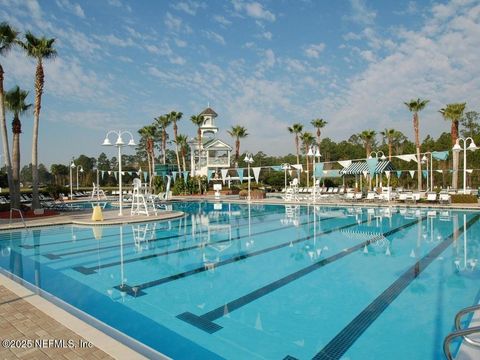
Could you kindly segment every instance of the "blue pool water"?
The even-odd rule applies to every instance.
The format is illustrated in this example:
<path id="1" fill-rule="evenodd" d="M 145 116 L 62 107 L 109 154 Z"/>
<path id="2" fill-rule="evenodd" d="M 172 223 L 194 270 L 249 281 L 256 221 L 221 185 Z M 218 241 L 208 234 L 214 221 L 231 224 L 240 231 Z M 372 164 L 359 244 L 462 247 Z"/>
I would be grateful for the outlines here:
<path id="1" fill-rule="evenodd" d="M 326 207 L 319 206 L 219 204 L 197 202 L 174 204 L 174 209 L 184 211 L 186 216 L 175 220 L 111 227 L 60 226 L 0 233 L 0 267 L 18 276 L 143 343 L 175 359 L 312 359 L 441 359 L 443 339 L 452 329 L 454 315 L 461 308 L 478 303 L 479 296 L 480 213 L 448 210 Z"/>
<path id="2" fill-rule="evenodd" d="M 110 209 L 114 207 L 111 202 L 107 201 L 77 201 L 67 204 L 77 209 L 92 210 L 92 206 L 94 206 L 98 204 L 104 209 Z"/>

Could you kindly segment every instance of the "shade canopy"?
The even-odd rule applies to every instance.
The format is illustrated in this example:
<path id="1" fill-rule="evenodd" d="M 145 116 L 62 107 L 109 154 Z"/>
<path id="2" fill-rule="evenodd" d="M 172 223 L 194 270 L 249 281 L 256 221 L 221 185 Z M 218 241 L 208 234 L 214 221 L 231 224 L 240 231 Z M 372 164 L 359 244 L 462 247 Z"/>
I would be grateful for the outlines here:
<path id="1" fill-rule="evenodd" d="M 355 162 L 340 171 L 344 175 L 359 175 L 365 172 L 369 172 L 368 164 L 364 161 L 358 161 L 360 162 Z M 389 161 L 378 161 L 375 168 L 374 174 L 378 174 L 382 173 L 386 171 L 390 171 L 394 170 L 393 164 Z"/>

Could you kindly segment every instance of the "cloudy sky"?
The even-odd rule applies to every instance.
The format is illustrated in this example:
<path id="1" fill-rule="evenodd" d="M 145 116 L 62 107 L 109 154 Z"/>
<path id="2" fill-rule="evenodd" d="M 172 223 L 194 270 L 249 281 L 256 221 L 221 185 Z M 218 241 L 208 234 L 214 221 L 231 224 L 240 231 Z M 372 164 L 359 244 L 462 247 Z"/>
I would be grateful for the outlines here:
<path id="1" fill-rule="evenodd" d="M 175 109 L 185 114 L 179 125 L 181 133 L 195 136 L 195 130 L 188 119 L 209 105 L 219 114 L 220 137 L 233 144 L 226 132 L 232 125 L 244 125 L 250 135 L 242 143 L 242 150 L 280 155 L 294 152 L 294 143 L 286 127 L 296 122 L 303 123 L 308 131 L 312 119 L 321 117 L 328 121 L 323 135 L 338 141 L 365 129 L 380 131 L 387 127 L 395 127 L 413 139 L 411 116 L 402 102 L 418 97 L 432 100 L 421 116 L 421 136 L 438 135 L 450 128 L 437 111 L 447 103 L 465 101 L 470 110 L 480 110 L 480 0 L 424 1 L 340 0 L 336 1 L 294 0 L 187 0 L 183 1 L 71 0 L 0 0 L 0 18 L 20 30 L 55 38 L 59 57 L 45 64 L 46 82 L 41 118 L 40 141 L 40 161 L 47 164 L 64 162 L 81 153 L 96 157 L 102 151 L 113 157 L 114 150 L 100 147 L 107 130 L 120 129 L 134 132 L 162 114 Z M 17 84 L 32 92 L 29 99 L 33 103 L 33 84 L 35 64 L 16 49 L 0 60 L 5 72 L 5 89 Z M 30 162 L 32 113 L 23 116 L 22 163 Z"/>

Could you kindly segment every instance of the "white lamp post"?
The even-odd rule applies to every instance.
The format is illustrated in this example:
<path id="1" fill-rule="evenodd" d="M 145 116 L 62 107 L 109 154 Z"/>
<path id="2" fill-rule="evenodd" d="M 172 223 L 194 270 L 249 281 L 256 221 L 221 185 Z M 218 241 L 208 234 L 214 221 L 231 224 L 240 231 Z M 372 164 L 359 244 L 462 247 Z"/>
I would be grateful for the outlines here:
<path id="1" fill-rule="evenodd" d="M 83 167 L 82 165 L 78 165 L 77 167 L 76 165 L 76 189 L 79 190 L 79 169 L 80 167 L 80 172 L 83 173 L 84 171 Z"/>
<path id="2" fill-rule="evenodd" d="M 289 163 L 285 163 L 281 165 L 281 166 L 284 171 L 285 186 L 284 187 L 286 193 L 287 185 L 287 170 L 289 170 L 291 169 L 291 165 Z"/>
<path id="3" fill-rule="evenodd" d="M 252 154 L 247 153 L 244 159 L 245 163 L 246 162 L 248 166 L 247 174 L 248 172 L 248 194 L 247 201 L 250 202 L 251 198 L 251 190 L 250 171 L 250 166 L 254 161 L 252 155 Z"/>
<path id="4" fill-rule="evenodd" d="M 318 147 L 316 146 L 311 146 L 307 154 L 307 157 L 313 157 L 313 167 L 312 171 L 313 185 L 313 200 L 315 203 L 316 199 L 316 174 L 315 176 L 316 161 L 317 157 L 319 159 L 321 155 Z"/>
<path id="5" fill-rule="evenodd" d="M 464 151 L 464 162 L 463 183 L 463 193 L 466 194 L 466 174 L 467 166 L 466 168 L 467 163 L 466 158 L 466 150 L 474 151 L 478 149 L 478 148 L 471 137 L 466 137 L 468 138 L 458 138 L 454 146 L 453 145 L 452 151 L 459 152 L 462 150 Z M 460 141 L 463 141 L 463 147 L 460 146 Z M 470 141 L 470 144 L 467 148 L 467 142 Z"/>
<path id="6" fill-rule="evenodd" d="M 423 162 L 421 163 L 426 163 L 427 167 L 427 187 L 428 185 L 430 180 L 430 191 L 433 191 L 433 157 L 431 152 L 425 152 L 421 160 Z M 430 161 L 427 156 L 427 155 L 430 155 Z M 430 170 L 428 169 L 429 167 L 429 161 L 430 163 Z"/>
<path id="7" fill-rule="evenodd" d="M 116 131 L 112 130 L 107 133 L 102 146 L 116 146 L 118 149 L 118 156 L 119 178 L 119 207 L 120 207 L 118 216 L 123 216 L 123 201 L 122 178 L 122 154 L 121 149 L 125 146 L 136 146 L 132 133 L 128 131 Z M 117 139 L 115 143 L 116 144 L 112 144 L 108 136 L 113 133 L 117 135 Z M 124 134 L 127 134 L 131 137 L 127 145 L 123 140 L 122 135 Z"/>
<path id="8" fill-rule="evenodd" d="M 73 168 L 77 167 L 76 166 L 74 162 L 73 157 L 70 166 L 70 196 L 70 200 L 73 200 L 73 187 L 72 172 Z"/>

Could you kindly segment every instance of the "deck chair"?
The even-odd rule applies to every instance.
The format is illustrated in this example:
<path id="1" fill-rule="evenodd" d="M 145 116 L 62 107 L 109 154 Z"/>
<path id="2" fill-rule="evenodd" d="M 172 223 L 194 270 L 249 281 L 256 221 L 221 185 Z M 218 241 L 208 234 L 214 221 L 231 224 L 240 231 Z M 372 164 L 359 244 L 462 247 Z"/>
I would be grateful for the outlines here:
<path id="1" fill-rule="evenodd" d="M 439 203 L 444 204 L 450 204 L 451 202 L 451 196 L 450 194 L 445 192 L 441 192 L 439 195 Z"/>
<path id="2" fill-rule="evenodd" d="M 429 192 L 428 194 L 427 192 L 427 201 L 430 202 L 437 202 L 437 193 L 433 192 Z"/>

